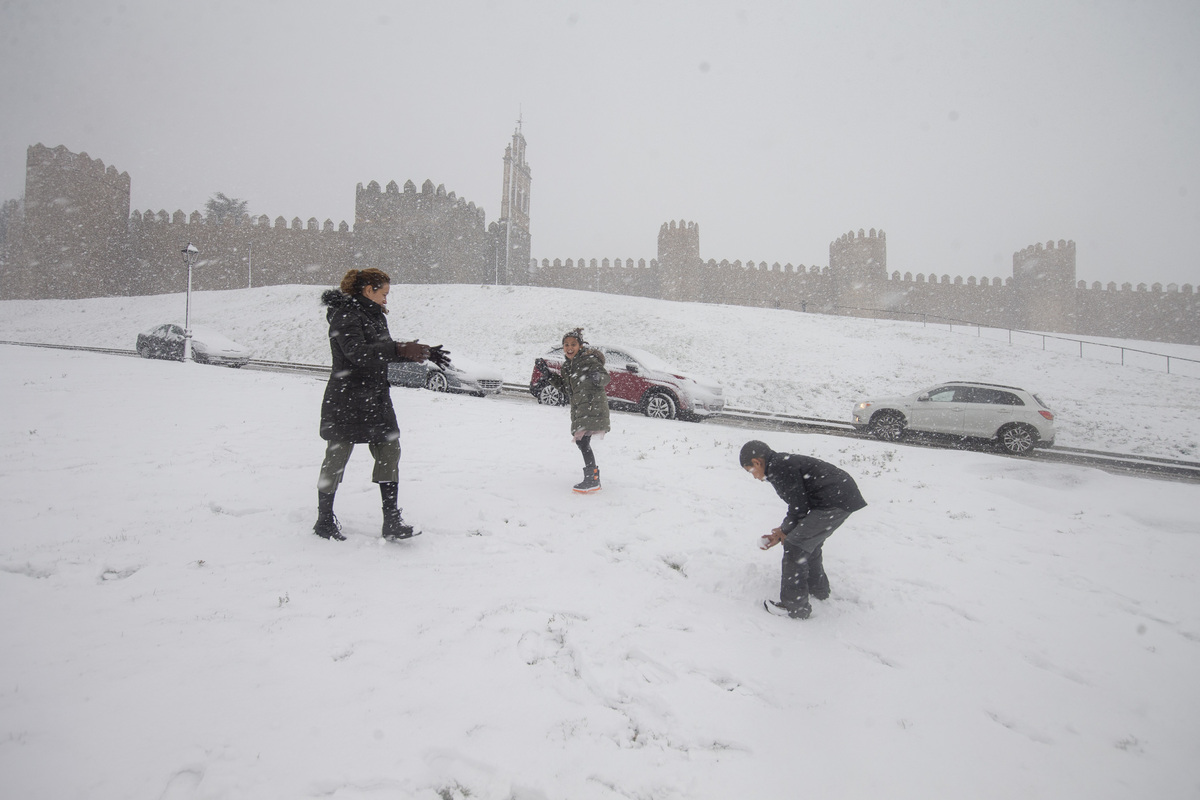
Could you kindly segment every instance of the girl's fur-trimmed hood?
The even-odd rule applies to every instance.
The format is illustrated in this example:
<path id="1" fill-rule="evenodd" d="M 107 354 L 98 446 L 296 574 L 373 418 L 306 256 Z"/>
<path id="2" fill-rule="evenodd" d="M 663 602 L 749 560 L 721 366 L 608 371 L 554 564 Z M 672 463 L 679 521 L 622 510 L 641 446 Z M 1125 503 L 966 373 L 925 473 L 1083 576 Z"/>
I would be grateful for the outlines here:
<path id="1" fill-rule="evenodd" d="M 601 366 L 604 366 L 606 362 L 606 358 L 602 351 L 597 348 L 593 348 L 585 345 L 575 357 L 577 359 L 587 356 L 596 358 Z"/>

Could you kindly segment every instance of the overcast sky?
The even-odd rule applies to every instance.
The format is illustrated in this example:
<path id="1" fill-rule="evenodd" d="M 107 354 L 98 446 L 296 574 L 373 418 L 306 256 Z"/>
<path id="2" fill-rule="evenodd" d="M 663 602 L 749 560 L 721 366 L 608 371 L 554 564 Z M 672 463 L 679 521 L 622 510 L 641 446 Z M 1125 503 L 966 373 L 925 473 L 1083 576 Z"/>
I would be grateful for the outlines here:
<path id="1" fill-rule="evenodd" d="M 521 115 L 533 176 L 531 209 L 535 258 L 654 258 L 660 223 L 681 218 L 700 224 L 702 257 L 826 266 L 830 241 L 853 229 L 886 230 L 890 271 L 1008 277 L 1014 252 L 1039 241 L 1074 239 L 1080 280 L 1200 285 L 1200 3 L 1195 0 L 1090 0 L 654 2 L 421 2 L 0 0 L 0 199 L 23 195 L 26 147 L 37 142 L 84 152 L 131 175 L 133 208 L 192 212 L 218 191 L 247 200 L 252 214 L 353 222 L 355 183 L 430 179 L 485 209 L 489 223 L 499 216 L 503 152 Z"/>

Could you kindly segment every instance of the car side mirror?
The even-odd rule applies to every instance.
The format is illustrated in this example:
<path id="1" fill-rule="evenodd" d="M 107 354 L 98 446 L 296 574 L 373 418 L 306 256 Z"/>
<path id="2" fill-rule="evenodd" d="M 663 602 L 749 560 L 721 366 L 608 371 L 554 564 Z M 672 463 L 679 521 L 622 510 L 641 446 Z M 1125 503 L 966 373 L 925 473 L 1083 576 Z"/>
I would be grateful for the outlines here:
<path id="1" fill-rule="evenodd" d="M 920 402 L 929 401 L 929 398 L 930 399 L 928 394 L 922 394 L 916 399 Z"/>
<path id="2" fill-rule="evenodd" d="M 635 374 L 639 372 L 637 365 L 633 364 L 626 364 L 626 370 L 631 373 L 635 373 Z"/>

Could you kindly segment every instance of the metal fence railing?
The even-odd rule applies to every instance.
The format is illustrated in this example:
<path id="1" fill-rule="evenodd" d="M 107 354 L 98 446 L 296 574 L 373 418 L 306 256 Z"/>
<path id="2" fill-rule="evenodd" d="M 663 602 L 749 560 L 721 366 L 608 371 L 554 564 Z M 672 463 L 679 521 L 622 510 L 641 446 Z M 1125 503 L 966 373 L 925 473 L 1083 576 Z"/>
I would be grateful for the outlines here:
<path id="1" fill-rule="evenodd" d="M 945 324 L 950 332 L 954 332 L 955 325 L 961 329 L 975 329 L 977 337 L 1001 341 L 1006 334 L 1008 344 L 1020 343 L 1023 338 L 1038 340 L 1043 351 L 1064 353 L 1077 351 L 1079 357 L 1085 357 L 1085 348 L 1095 348 L 1112 353 L 1113 358 L 1100 358 L 1108 363 L 1154 368 L 1165 366 L 1166 373 L 1200 378 L 1200 359 L 1191 358 L 1107 343 L 1054 334 L 985 325 L 981 323 L 922 312 L 912 312 L 844 306 L 833 306 L 842 312 L 855 312 L 859 315 L 871 314 L 873 320 L 883 319 L 904 321 L 919 318 L 925 328 L 932 322 L 935 326 Z M 1069 343 L 1070 347 L 1055 347 L 1051 344 L 1056 342 Z"/>

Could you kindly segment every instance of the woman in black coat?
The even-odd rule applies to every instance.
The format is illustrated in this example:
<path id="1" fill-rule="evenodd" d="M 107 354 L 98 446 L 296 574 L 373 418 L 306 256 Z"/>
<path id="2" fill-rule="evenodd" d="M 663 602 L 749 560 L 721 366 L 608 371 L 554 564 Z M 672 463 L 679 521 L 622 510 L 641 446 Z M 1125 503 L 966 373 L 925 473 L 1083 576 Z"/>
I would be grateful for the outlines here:
<path id="1" fill-rule="evenodd" d="M 313 532 L 323 538 L 341 540 L 345 538 L 333 513 L 334 495 L 355 444 L 367 443 L 375 460 L 372 480 L 380 485 L 383 508 L 383 537 L 398 540 L 414 535 L 412 527 L 403 522 L 397 504 L 398 487 L 399 431 L 387 377 L 389 362 L 432 360 L 442 366 L 449 362 L 448 354 L 439 347 L 430 348 L 415 341 L 400 343 L 391 339 L 386 320 L 390 278 L 386 273 L 374 268 L 347 272 L 338 289 L 324 291 L 321 298 L 327 309 L 332 366 L 321 409 L 320 436 L 328 442 L 318 484 L 318 518 Z"/>

